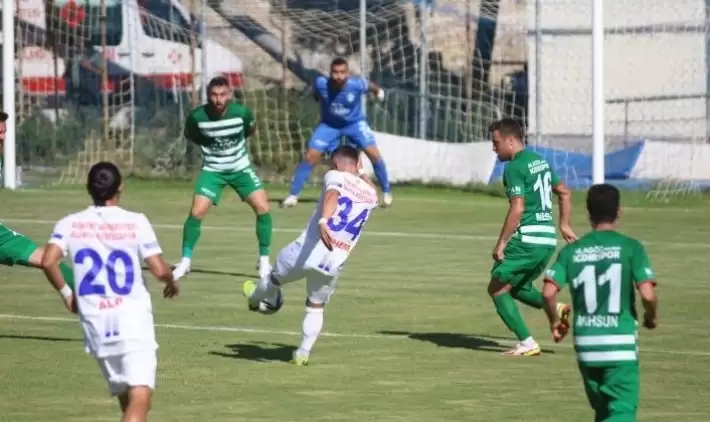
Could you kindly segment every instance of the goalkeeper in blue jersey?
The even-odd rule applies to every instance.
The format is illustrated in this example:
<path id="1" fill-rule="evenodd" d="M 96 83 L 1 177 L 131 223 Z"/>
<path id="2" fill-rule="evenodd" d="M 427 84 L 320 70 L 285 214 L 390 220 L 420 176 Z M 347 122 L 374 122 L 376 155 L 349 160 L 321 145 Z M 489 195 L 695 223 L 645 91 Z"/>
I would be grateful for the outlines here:
<path id="1" fill-rule="evenodd" d="M 384 98 L 384 91 L 377 85 L 361 77 L 350 77 L 348 64 L 343 58 L 337 58 L 331 62 L 330 77 L 319 76 L 316 80 L 314 90 L 315 99 L 320 103 L 320 121 L 313 133 L 308 145 L 304 160 L 297 167 L 293 178 L 289 196 L 282 201 L 282 207 L 291 207 L 296 205 L 299 195 L 311 172 L 313 165 L 319 162 L 323 153 L 330 153 L 339 146 L 341 137 L 345 136 L 359 149 L 364 151 L 372 163 L 375 175 L 383 192 L 382 206 L 389 206 L 393 201 L 386 166 L 374 138 L 374 134 L 367 121 L 361 107 L 362 94 L 373 93 L 381 102 Z"/>

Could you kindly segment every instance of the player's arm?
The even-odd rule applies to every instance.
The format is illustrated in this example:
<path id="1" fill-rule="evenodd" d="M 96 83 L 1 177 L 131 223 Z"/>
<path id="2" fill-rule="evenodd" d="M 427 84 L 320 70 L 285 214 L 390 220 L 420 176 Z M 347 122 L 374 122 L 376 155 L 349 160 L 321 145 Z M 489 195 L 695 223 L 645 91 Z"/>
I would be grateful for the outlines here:
<path id="1" fill-rule="evenodd" d="M 175 297 L 179 292 L 179 288 L 174 279 L 170 266 L 163 257 L 161 248 L 158 242 L 157 237 L 147 217 L 142 214 L 140 218 L 139 245 L 139 251 L 142 258 L 152 275 L 166 284 L 164 291 L 164 297 Z"/>
<path id="2" fill-rule="evenodd" d="M 383 89 L 375 82 L 369 81 L 363 78 L 363 82 L 364 84 L 365 90 L 375 96 L 379 101 L 383 101 L 385 97 L 385 93 Z"/>
<path id="3" fill-rule="evenodd" d="M 647 252 L 641 243 L 638 243 L 637 250 L 632 256 L 632 272 L 635 284 L 641 298 L 642 304 L 644 308 L 644 319 L 643 323 L 644 327 L 651 329 L 655 328 L 657 324 L 658 300 L 655 287 L 656 285 L 655 275 L 651 267 Z"/>
<path id="4" fill-rule="evenodd" d="M 190 141 L 194 143 L 199 143 L 199 129 L 197 123 L 191 112 L 187 117 L 185 121 L 184 132 L 184 137 Z"/>
<path id="5" fill-rule="evenodd" d="M 320 237 L 324 244 L 329 250 L 333 249 L 332 244 L 333 240 L 328 226 L 328 222 L 336 213 L 338 206 L 338 202 L 343 186 L 342 175 L 334 171 L 329 171 L 324 177 L 324 191 L 321 216 L 318 222 L 319 224 Z"/>
<path id="6" fill-rule="evenodd" d="M 566 335 L 567 327 L 562 326 L 557 309 L 557 293 L 567 284 L 566 255 L 566 250 L 563 248 L 558 255 L 556 262 L 545 272 L 544 281 L 542 292 L 543 298 L 543 308 L 548 319 L 553 337 L 556 342 L 561 340 Z"/>
<path id="7" fill-rule="evenodd" d="M 525 184 L 524 175 L 514 167 L 509 165 L 504 172 L 504 178 L 507 189 L 507 195 L 509 199 L 509 205 L 504 222 L 493 252 L 493 259 L 500 262 L 503 258 L 503 252 L 508 241 L 515 231 L 519 224 L 524 211 L 524 204 Z"/>
<path id="8" fill-rule="evenodd" d="M 44 248 L 44 252 L 41 264 L 42 269 L 48 281 L 62 297 L 68 310 L 71 312 L 77 313 L 73 292 L 66 283 L 59 267 L 61 259 L 66 255 L 68 248 L 67 238 L 69 234 L 70 228 L 68 224 L 65 220 L 61 220 L 55 227 L 51 237 L 48 243 Z"/>
<path id="9" fill-rule="evenodd" d="M 256 132 L 255 118 L 254 117 L 253 113 L 250 108 L 245 107 L 246 110 L 245 115 L 245 126 L 246 136 L 249 137 L 253 136 Z"/>
<path id="10" fill-rule="evenodd" d="M 552 171 L 552 189 L 558 199 L 559 215 L 559 229 L 562 236 L 566 242 L 572 242 L 578 238 L 572 229 L 570 224 L 572 209 L 572 197 L 571 192 L 567 186 L 563 182 L 559 180 L 556 174 Z"/>

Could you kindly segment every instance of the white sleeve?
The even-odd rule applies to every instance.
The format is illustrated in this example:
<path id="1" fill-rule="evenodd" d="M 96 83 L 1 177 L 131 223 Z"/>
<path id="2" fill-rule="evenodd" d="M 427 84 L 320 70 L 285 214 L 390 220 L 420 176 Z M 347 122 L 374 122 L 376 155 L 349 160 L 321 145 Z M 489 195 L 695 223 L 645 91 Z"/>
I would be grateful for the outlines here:
<path id="1" fill-rule="evenodd" d="M 143 260 L 156 255 L 162 254 L 163 252 L 160 246 L 153 228 L 146 216 L 143 214 L 139 214 L 138 229 L 138 247 L 141 258 Z"/>
<path id="2" fill-rule="evenodd" d="M 57 246 L 61 249 L 64 256 L 66 256 L 68 251 L 68 243 L 71 232 L 72 224 L 68 217 L 65 217 L 58 222 L 55 226 L 51 236 L 48 242 L 49 244 L 53 244 Z"/>
<path id="3" fill-rule="evenodd" d="M 329 190 L 336 190 L 342 194 L 344 190 L 344 173 L 334 170 L 329 170 L 325 175 L 323 179 L 323 191 L 326 192 Z"/>

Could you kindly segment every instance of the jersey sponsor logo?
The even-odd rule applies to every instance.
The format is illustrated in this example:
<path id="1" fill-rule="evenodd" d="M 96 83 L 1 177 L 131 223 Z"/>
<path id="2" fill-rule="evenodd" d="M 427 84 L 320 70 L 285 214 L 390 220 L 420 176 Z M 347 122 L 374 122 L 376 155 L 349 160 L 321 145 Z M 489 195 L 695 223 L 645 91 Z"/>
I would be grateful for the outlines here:
<path id="1" fill-rule="evenodd" d="M 63 235 L 59 233 L 55 233 L 54 234 L 53 233 L 51 237 L 52 239 L 56 239 L 60 240 L 63 239 Z"/>
<path id="2" fill-rule="evenodd" d="M 528 169 L 531 174 L 535 174 L 543 171 L 549 169 L 549 164 L 544 160 L 538 160 L 540 159 L 528 163 Z"/>
<path id="3" fill-rule="evenodd" d="M 551 269 L 546 270 L 546 276 L 551 278 L 555 276 L 555 272 L 556 273 L 554 269 L 550 268 Z"/>
<path id="4" fill-rule="evenodd" d="M 152 242 L 143 244 L 143 248 L 148 249 L 152 249 L 160 247 L 157 241 L 154 242 Z"/>
<path id="5" fill-rule="evenodd" d="M 517 185 L 515 186 L 513 186 L 509 189 L 510 195 L 518 195 L 522 194 L 522 187 Z"/>
<path id="6" fill-rule="evenodd" d="M 654 276 L 652 269 L 647 267 L 644 271 L 645 271 L 647 277 L 651 278 L 655 277 Z"/>
<path id="7" fill-rule="evenodd" d="M 619 317 L 615 315 L 578 315 L 575 319 L 575 327 L 580 328 L 617 328 L 619 325 Z"/>
<path id="8" fill-rule="evenodd" d="M 590 247 L 587 247 L 576 249 L 573 258 L 573 262 L 577 263 L 594 262 L 605 260 L 619 260 L 621 255 L 621 247 L 617 246 L 594 246 Z"/>

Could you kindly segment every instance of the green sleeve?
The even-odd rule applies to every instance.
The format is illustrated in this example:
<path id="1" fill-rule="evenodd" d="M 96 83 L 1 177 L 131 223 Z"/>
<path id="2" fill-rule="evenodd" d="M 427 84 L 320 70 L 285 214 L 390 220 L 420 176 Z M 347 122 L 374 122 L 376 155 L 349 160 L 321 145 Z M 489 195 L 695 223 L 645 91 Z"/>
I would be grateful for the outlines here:
<path id="1" fill-rule="evenodd" d="M 246 134 L 249 134 L 253 126 L 254 126 L 255 120 L 253 113 L 250 108 L 249 108 L 245 106 L 244 109 L 244 115 L 243 117 Z"/>
<path id="2" fill-rule="evenodd" d="M 507 196 L 512 199 L 514 197 L 525 197 L 525 179 L 524 174 L 520 171 L 516 165 L 511 162 L 505 168 L 503 178 Z"/>
<path id="3" fill-rule="evenodd" d="M 551 182 L 551 186 L 557 186 L 561 181 L 558 175 L 550 165 Z"/>
<path id="4" fill-rule="evenodd" d="M 565 246 L 559 253 L 555 262 L 545 273 L 544 279 L 549 282 L 553 282 L 561 291 L 568 283 L 568 273 L 567 269 L 568 257 L 568 250 Z"/>
<path id="5" fill-rule="evenodd" d="M 640 242 L 636 242 L 636 246 L 633 254 L 631 258 L 633 279 L 636 284 L 648 281 L 653 281 L 655 284 L 655 275 L 652 269 L 649 258 L 644 246 Z"/>
<path id="6" fill-rule="evenodd" d="M 197 123 L 192 113 L 187 116 L 185 123 L 184 132 L 185 138 L 195 143 L 199 143 L 200 138 L 199 134 L 199 130 L 197 126 Z"/>

